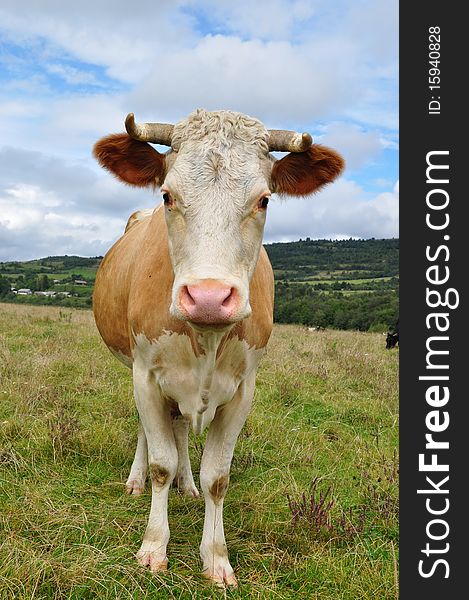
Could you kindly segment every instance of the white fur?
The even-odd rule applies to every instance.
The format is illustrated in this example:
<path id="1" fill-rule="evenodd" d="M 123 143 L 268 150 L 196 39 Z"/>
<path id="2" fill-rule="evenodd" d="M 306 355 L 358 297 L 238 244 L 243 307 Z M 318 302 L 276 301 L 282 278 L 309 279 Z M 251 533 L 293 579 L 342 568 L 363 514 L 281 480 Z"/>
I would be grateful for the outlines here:
<path id="1" fill-rule="evenodd" d="M 169 487 L 177 471 L 178 455 L 172 427 L 171 417 L 166 407 L 158 384 L 154 376 L 139 360 L 135 360 L 133 366 L 134 395 L 141 422 L 145 433 L 148 449 L 148 462 L 151 477 L 152 468 L 164 469 L 168 476 L 161 485 L 156 479 L 152 479 L 152 497 L 151 508 L 147 527 L 141 548 L 137 555 L 139 562 L 155 571 L 163 569 L 167 566 L 166 547 L 170 536 L 167 513 Z"/>
<path id="2" fill-rule="evenodd" d="M 199 340 L 206 353 L 195 356 L 189 336 L 166 331 L 159 339 L 150 341 L 141 333 L 134 336 L 135 346 L 133 353 L 134 363 L 138 363 L 140 369 L 147 371 L 149 378 L 153 378 L 163 397 L 170 398 L 176 402 L 182 415 L 191 423 L 194 433 L 200 434 L 213 419 L 216 409 L 233 398 L 242 380 L 256 368 L 264 351 L 263 349 L 250 349 L 246 341 L 233 338 L 226 343 L 217 360 L 216 355 L 223 333 L 211 332 L 200 334 Z M 242 372 L 235 375 L 244 360 L 246 366 Z M 208 401 L 204 402 L 204 396 Z"/>
<path id="3" fill-rule="evenodd" d="M 200 553 L 203 563 L 203 571 L 211 579 L 221 584 L 235 584 L 236 580 L 229 562 L 223 527 L 223 497 L 215 500 L 210 493 L 210 488 L 216 480 L 222 477 L 229 478 L 230 467 L 236 442 L 239 434 L 249 413 L 251 407 L 255 384 L 255 371 L 251 371 L 247 377 L 240 385 L 233 400 L 224 406 L 222 411 L 218 412 L 209 429 L 201 463 L 200 479 L 205 501 L 205 514 L 203 534 L 200 546 Z"/>
<path id="4" fill-rule="evenodd" d="M 139 426 L 137 446 L 134 459 L 128 479 L 126 483 L 126 488 L 128 493 L 134 495 L 141 495 L 144 489 L 147 473 L 148 458 L 146 436 L 142 425 L 140 421 Z"/>

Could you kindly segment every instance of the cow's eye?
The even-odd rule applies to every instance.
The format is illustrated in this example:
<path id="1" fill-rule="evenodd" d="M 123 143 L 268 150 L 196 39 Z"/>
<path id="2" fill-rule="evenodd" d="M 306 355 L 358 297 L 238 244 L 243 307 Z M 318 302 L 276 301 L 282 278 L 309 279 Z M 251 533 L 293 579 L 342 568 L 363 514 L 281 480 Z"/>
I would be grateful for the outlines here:
<path id="1" fill-rule="evenodd" d="M 174 206 L 174 201 L 172 197 L 169 192 L 164 192 L 162 197 L 163 197 L 164 204 L 166 208 L 170 211 Z"/>
<path id="2" fill-rule="evenodd" d="M 266 209 L 269 202 L 269 198 L 268 197 L 264 197 L 260 199 L 258 204 L 258 208 L 261 209 L 265 210 Z"/>

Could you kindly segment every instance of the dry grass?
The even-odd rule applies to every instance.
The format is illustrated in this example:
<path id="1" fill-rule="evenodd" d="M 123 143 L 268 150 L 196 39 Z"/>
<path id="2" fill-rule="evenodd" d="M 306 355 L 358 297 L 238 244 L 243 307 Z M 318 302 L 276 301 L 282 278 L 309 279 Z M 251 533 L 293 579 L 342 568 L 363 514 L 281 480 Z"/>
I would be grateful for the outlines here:
<path id="1" fill-rule="evenodd" d="M 203 502 L 170 494 L 170 573 L 157 578 L 136 566 L 135 558 L 149 511 L 150 493 L 134 499 L 125 495 L 124 484 L 133 456 L 137 424 L 128 370 L 120 366 L 100 341 L 90 312 L 4 304 L 0 306 L 0 475 L 2 479 L 0 549 L 0 598 L 36 599 L 71 598 L 207 598 L 224 596 L 201 578 L 198 551 L 203 520 Z M 240 581 L 240 589 L 227 593 L 232 598 L 351 600 L 396 598 L 397 508 L 397 351 L 386 351 L 382 335 L 339 331 L 311 332 L 296 326 L 277 326 L 258 376 L 254 409 L 238 441 L 225 509 L 225 527 L 231 559 Z M 308 511 L 294 519 L 287 500 L 308 499 L 312 480 L 317 494 L 330 488 L 331 504 L 326 521 L 335 526 L 319 531 Z M 202 441 L 191 437 L 192 464 L 197 475 Z"/>

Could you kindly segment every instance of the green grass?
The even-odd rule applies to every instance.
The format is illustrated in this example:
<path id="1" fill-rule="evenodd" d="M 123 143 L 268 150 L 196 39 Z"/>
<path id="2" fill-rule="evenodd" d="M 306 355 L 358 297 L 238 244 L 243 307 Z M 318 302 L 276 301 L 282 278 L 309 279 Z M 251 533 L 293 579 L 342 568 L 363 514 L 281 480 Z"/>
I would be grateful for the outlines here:
<path id="1" fill-rule="evenodd" d="M 0 599 L 89 599 L 220 598 L 225 594 L 201 578 L 198 551 L 203 521 L 203 501 L 170 493 L 169 517 L 172 536 L 168 548 L 169 574 L 154 576 L 137 565 L 134 557 L 143 536 L 150 505 L 149 489 L 140 497 L 128 497 L 123 489 L 133 457 L 137 425 L 129 371 L 115 360 L 98 337 L 90 312 L 48 307 L 0 304 L 0 475 L 3 489 L 0 498 Z M 239 581 L 239 589 L 225 592 L 230 598 L 345 600 L 397 599 L 397 484 L 396 480 L 398 351 L 386 351 L 383 335 L 341 331 L 309 332 L 297 326 L 276 326 L 259 374 L 254 407 L 235 449 L 230 486 L 225 502 L 225 529 L 230 557 Z M 331 488 L 330 529 L 319 528 L 304 514 L 293 527 L 287 496 L 298 501 L 316 477 L 319 492 Z M 196 481 L 203 440 L 191 436 L 190 449 Z"/>

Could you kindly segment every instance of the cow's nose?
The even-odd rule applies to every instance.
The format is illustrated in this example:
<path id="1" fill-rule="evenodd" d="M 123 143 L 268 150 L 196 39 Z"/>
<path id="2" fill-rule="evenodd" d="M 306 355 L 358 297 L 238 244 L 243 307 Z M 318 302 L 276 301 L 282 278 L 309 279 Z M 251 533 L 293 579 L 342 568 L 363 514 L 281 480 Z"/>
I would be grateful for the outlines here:
<path id="1" fill-rule="evenodd" d="M 239 295 L 236 289 L 216 280 L 210 279 L 205 279 L 195 284 L 182 286 L 179 295 L 179 305 L 182 311 L 189 320 L 195 323 L 202 324 L 225 324 L 231 322 L 239 307 Z"/>

